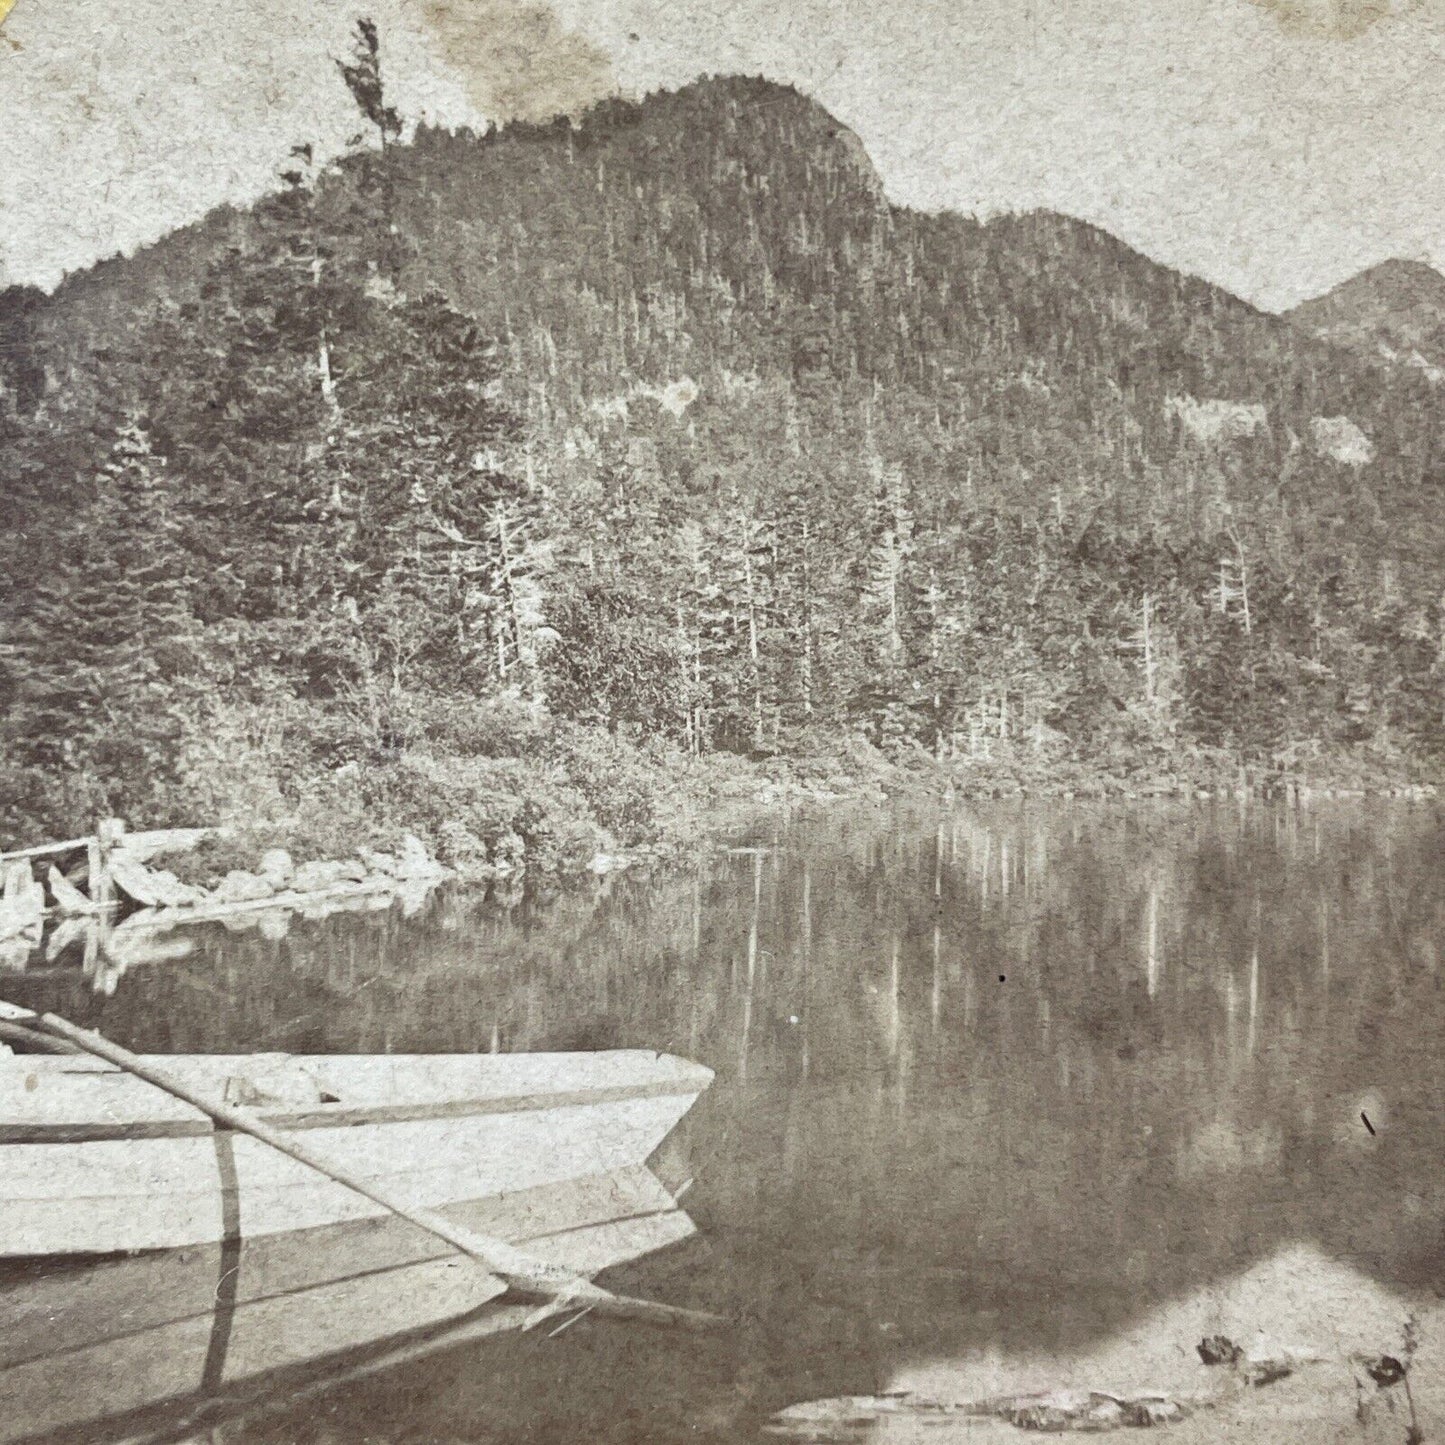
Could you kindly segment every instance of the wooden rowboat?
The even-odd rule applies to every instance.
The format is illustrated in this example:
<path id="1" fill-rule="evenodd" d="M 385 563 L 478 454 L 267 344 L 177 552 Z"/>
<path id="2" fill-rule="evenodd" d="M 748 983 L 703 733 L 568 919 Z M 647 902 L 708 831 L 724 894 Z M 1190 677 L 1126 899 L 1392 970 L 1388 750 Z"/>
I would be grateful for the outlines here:
<path id="1" fill-rule="evenodd" d="M 712 1080 L 711 1070 L 672 1056 L 640 1050 L 585 1054 L 353 1056 L 154 1056 L 152 1063 L 205 1099 L 244 1107 L 260 1121 L 297 1137 L 336 1166 L 427 1209 L 554 1186 L 642 1165 Z M 19 1054 L 0 1058 L 0 1256 L 88 1254 L 170 1248 L 313 1228 L 382 1215 L 384 1207 L 246 1135 L 218 1129 L 204 1112 L 97 1058 Z"/>
<path id="2" fill-rule="evenodd" d="M 148 1437 L 177 1415 L 222 1418 L 354 1375 L 370 1373 L 428 1350 L 527 1327 L 538 1315 L 538 1304 L 505 1301 L 503 1284 L 446 1245 L 394 1217 L 382 1217 L 323 1228 L 142 1255 L 81 1268 L 75 1261 L 7 1265 L 0 1276 L 0 1444 Z M 448 1219 L 525 1247 L 531 1254 L 587 1277 L 690 1237 L 695 1227 L 655 1176 L 640 1165 L 445 1208 Z"/>

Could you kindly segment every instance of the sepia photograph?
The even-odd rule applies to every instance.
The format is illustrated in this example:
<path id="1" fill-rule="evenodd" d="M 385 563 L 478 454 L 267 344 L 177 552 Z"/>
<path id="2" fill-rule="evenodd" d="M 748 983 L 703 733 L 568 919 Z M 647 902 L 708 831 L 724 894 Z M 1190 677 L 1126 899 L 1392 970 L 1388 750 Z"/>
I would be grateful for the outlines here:
<path id="1" fill-rule="evenodd" d="M 0 1445 L 961 1445 L 1150 1431 L 1177 1445 L 1445 1445 L 1445 6 L 1436 0 L 0 0 Z"/>

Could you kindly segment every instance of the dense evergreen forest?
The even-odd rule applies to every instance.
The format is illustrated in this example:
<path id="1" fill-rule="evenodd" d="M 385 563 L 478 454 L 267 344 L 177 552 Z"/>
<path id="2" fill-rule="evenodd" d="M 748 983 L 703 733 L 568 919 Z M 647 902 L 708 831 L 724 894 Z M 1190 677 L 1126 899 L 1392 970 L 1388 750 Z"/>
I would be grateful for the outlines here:
<path id="1" fill-rule="evenodd" d="M 405 821 L 453 858 L 573 851 L 655 830 L 666 780 L 732 754 L 836 772 L 861 754 L 934 759 L 957 777 L 1085 787 L 1098 778 L 1216 777 L 1240 764 L 1348 780 L 1430 778 L 1445 746 L 1442 391 L 1429 373 L 1329 341 L 1153 262 L 1096 228 L 1046 212 L 981 221 L 890 206 L 858 140 L 791 88 L 719 78 L 551 125 L 403 135 L 384 99 L 374 32 L 363 25 L 347 81 L 372 139 L 325 170 L 302 142 L 271 196 L 69 278 L 52 297 L 18 287 L 0 295 L 0 467 L 10 516 L 0 546 L 0 839 L 28 841 L 110 810 L 150 824 L 248 814 L 315 830 Z"/>

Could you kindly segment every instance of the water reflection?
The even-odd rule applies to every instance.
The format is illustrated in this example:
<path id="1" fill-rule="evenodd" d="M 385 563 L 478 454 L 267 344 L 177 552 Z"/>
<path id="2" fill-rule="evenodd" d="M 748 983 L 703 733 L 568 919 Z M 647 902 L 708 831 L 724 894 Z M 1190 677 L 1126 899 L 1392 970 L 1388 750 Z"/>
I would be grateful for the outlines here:
<path id="1" fill-rule="evenodd" d="M 10 1267 L 12 1278 L 0 1287 L 0 1442 L 55 1445 L 170 1435 L 169 1423 L 242 1416 L 280 1387 L 293 1396 L 333 1387 L 337 1376 L 358 1380 L 435 1353 L 438 1344 L 484 1339 L 567 1315 L 565 1308 L 504 1300 L 505 1285 L 440 1242 L 394 1218 L 383 1217 L 89 1263 L 32 1262 Z M 469 1229 L 506 1238 L 545 1262 L 589 1275 L 689 1238 L 694 1226 L 659 1181 L 640 1165 L 448 1207 L 447 1217 Z M 218 1149 L 229 1148 L 229 1136 L 217 1135 Z"/>
<path id="2" fill-rule="evenodd" d="M 556 1340 L 495 1342 L 484 1356 L 459 1350 L 327 1403 L 327 1437 L 314 1412 L 253 1424 L 240 1438 L 751 1440 L 770 1413 L 799 1399 L 882 1390 L 941 1359 L 1092 1359 L 1178 1303 L 1303 1249 L 1400 1298 L 1445 1286 L 1441 978 L 1440 818 L 1430 809 L 1163 807 L 1031 808 L 885 817 L 873 812 L 783 821 L 693 876 L 608 878 L 594 887 L 492 901 L 443 894 L 406 921 L 396 911 L 294 924 L 284 939 L 198 930 L 189 957 L 132 968 L 108 998 L 75 966 L 8 982 L 16 1002 L 48 1005 L 148 1051 L 256 1048 L 310 1051 L 659 1047 L 708 1063 L 720 1076 L 657 1164 L 697 1179 L 686 1200 L 702 1239 L 627 1271 L 628 1288 L 743 1313 L 746 1328 L 714 1345 L 588 1322 Z"/>

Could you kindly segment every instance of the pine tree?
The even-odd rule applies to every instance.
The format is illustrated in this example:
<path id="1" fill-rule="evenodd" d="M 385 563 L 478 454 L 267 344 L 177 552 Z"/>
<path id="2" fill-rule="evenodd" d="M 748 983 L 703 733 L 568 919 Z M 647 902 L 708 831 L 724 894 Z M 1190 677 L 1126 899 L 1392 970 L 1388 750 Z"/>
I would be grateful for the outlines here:
<path id="1" fill-rule="evenodd" d="M 95 480 L 92 502 L 46 552 L 41 580 L 12 626 L 7 667 L 14 704 L 6 718 L 7 752 L 66 770 L 89 770 L 98 804 L 111 805 L 135 789 L 161 785 L 174 773 L 186 685 L 198 665 L 198 628 L 188 603 L 188 559 L 176 543 L 182 524 L 165 478 L 163 460 L 155 455 L 140 422 L 132 416 L 117 429 L 108 460 Z"/>
<path id="2" fill-rule="evenodd" d="M 917 702 L 911 656 L 913 587 L 912 566 L 915 550 L 914 521 L 902 469 L 873 462 L 874 500 L 872 543 L 866 559 L 866 579 L 863 597 L 863 616 L 874 673 L 868 684 L 871 718 L 884 735 L 910 735 L 913 729 L 907 717 Z"/>
<path id="3" fill-rule="evenodd" d="M 356 633 L 356 656 L 369 679 L 364 689 L 399 696 L 427 668 L 436 684 L 450 687 L 489 680 L 536 695 L 536 634 L 544 625 L 542 580 L 549 568 L 549 549 L 536 524 L 541 500 L 536 487 L 502 459 L 517 431 L 516 421 L 487 394 L 497 369 L 493 348 L 475 325 L 432 292 L 416 300 L 368 299 L 353 333 L 339 338 L 336 384 L 341 417 L 320 465 L 328 481 L 317 489 L 342 498 L 345 511 L 332 535 L 339 605 Z"/>
<path id="4" fill-rule="evenodd" d="M 353 57 L 351 62 L 337 61 L 337 66 L 361 114 L 376 129 L 381 149 L 400 136 L 402 127 L 399 115 L 395 108 L 387 104 L 381 71 L 378 28 L 371 18 L 361 18 L 356 22 L 353 40 Z"/>

